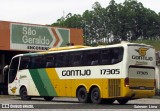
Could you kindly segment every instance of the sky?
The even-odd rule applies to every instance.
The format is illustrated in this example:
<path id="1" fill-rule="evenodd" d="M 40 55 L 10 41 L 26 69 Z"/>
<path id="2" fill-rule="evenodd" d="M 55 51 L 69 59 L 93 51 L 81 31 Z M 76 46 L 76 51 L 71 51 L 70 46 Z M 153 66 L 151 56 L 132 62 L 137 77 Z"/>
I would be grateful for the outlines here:
<path id="1" fill-rule="evenodd" d="M 9 21 L 16 22 L 29 23 L 34 24 L 49 25 L 57 21 L 57 19 L 62 18 L 60 17 L 65 16 L 69 13 L 76 14 L 80 14 L 82 15 L 85 10 L 92 10 L 92 5 L 97 1 L 101 4 L 102 7 L 106 8 L 109 4 L 110 0 L 4 0 L 0 0 L 0 21 Z M 144 6 L 153 10 L 158 13 L 159 11 L 160 13 L 160 0 L 137 0 L 137 1 L 142 3 Z M 117 4 L 118 3 L 122 3 L 126 0 L 115 0 Z"/>

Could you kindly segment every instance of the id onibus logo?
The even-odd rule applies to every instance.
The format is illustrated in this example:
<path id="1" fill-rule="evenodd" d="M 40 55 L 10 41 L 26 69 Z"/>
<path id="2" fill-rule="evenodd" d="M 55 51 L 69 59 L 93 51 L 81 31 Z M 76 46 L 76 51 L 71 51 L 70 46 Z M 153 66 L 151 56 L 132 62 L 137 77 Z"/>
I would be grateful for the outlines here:
<path id="1" fill-rule="evenodd" d="M 145 56 L 148 49 L 149 48 L 141 48 L 137 49 L 139 50 L 135 49 L 139 54 L 141 56 Z"/>

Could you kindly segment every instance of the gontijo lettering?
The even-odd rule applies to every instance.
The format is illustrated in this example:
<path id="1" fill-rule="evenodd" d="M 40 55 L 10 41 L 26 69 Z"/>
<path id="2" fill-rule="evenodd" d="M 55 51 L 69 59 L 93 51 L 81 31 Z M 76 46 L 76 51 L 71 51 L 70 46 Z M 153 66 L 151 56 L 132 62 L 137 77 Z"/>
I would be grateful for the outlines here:
<path id="1" fill-rule="evenodd" d="M 147 52 L 149 49 L 150 48 L 144 48 L 140 47 L 142 48 L 136 49 L 134 50 L 139 53 L 139 56 L 135 55 L 132 55 L 132 59 L 139 60 L 153 61 L 153 57 L 148 57 L 146 56 Z"/>
<path id="2" fill-rule="evenodd" d="M 140 60 L 153 61 L 153 57 L 140 56 L 133 55 L 132 58 L 132 59 L 139 60 Z"/>
<path id="3" fill-rule="evenodd" d="M 91 74 L 91 70 L 89 69 L 85 69 L 87 70 L 63 70 L 62 72 L 62 76 L 90 76 Z"/>

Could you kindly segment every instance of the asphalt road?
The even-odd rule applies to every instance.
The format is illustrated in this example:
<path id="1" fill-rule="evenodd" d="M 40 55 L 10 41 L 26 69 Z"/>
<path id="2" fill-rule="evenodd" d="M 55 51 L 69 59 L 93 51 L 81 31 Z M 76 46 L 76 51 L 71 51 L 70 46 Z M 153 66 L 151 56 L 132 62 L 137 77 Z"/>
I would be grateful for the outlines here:
<path id="1" fill-rule="evenodd" d="M 41 109 L 46 111 L 46 109 L 49 110 L 66 110 L 71 111 L 76 109 L 77 110 L 91 110 L 92 108 L 92 111 L 109 110 L 131 110 L 132 111 L 137 110 L 135 111 L 140 110 L 148 111 L 151 110 L 160 110 L 160 98 L 150 98 L 133 100 L 129 101 L 126 105 L 120 105 L 116 100 L 112 105 L 104 104 L 95 104 L 89 103 L 85 104 L 79 103 L 77 99 L 75 98 L 66 98 L 58 97 L 60 98 L 55 98 L 51 101 L 46 101 L 42 98 L 32 98 L 31 100 L 27 101 L 23 101 L 18 97 L 0 97 L 0 110 L 10 110 L 12 109 L 14 111 L 18 109 L 22 110 L 27 110 L 31 111 L 36 109 L 37 110 Z"/>

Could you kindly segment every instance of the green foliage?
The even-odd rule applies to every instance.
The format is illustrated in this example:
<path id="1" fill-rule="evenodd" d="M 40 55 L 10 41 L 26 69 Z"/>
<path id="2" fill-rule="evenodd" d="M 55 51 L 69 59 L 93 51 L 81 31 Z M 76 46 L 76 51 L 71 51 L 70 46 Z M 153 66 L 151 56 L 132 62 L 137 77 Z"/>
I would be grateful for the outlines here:
<path id="1" fill-rule="evenodd" d="M 160 51 L 160 40 L 142 40 L 140 41 L 131 41 L 134 43 L 141 43 L 153 46 L 154 47 L 156 51 Z"/>
<path id="2" fill-rule="evenodd" d="M 124 3 L 116 4 L 115 0 L 111 0 L 109 4 L 106 8 L 103 8 L 99 2 L 95 2 L 92 6 L 92 10 L 86 10 L 82 15 L 76 14 L 72 15 L 70 12 L 66 17 L 61 17 L 61 18 L 57 20 L 57 22 L 52 24 L 51 26 L 56 26 L 74 28 L 82 28 L 84 33 L 84 35 L 85 41 L 84 39 L 85 44 L 90 44 L 88 45 L 115 43 L 122 41 L 126 41 L 147 40 L 159 40 L 160 36 L 160 13 L 158 14 L 156 13 L 152 10 L 144 7 L 142 3 L 135 0 L 125 0 Z"/>

